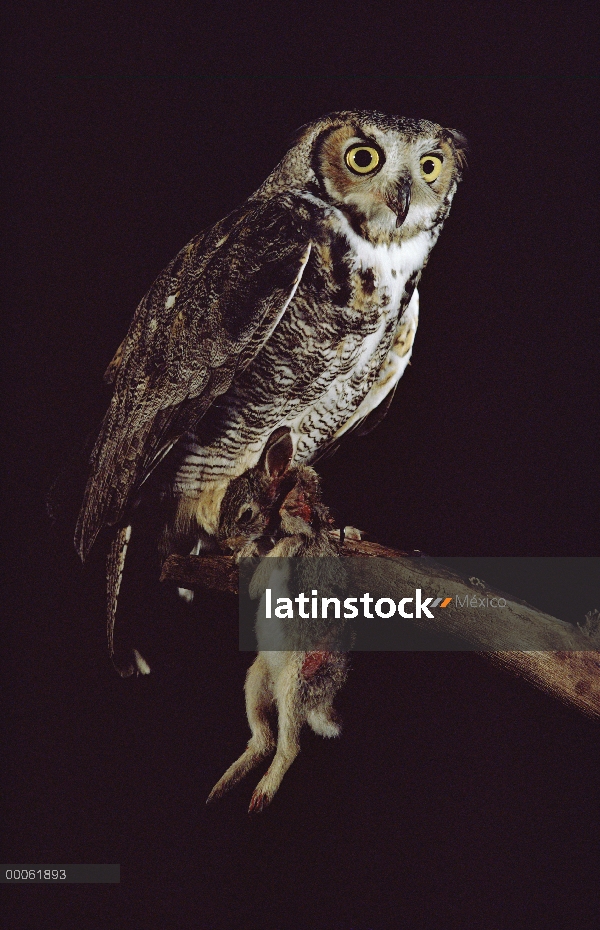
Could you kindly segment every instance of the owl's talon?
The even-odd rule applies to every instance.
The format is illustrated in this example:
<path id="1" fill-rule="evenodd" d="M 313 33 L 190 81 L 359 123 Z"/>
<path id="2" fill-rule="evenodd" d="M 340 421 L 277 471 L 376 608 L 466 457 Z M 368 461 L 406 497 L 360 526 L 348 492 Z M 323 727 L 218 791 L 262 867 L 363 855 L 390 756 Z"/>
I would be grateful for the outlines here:
<path id="1" fill-rule="evenodd" d="M 366 537 L 366 532 L 356 528 L 352 526 L 345 526 L 343 531 L 345 539 L 360 541 Z"/>

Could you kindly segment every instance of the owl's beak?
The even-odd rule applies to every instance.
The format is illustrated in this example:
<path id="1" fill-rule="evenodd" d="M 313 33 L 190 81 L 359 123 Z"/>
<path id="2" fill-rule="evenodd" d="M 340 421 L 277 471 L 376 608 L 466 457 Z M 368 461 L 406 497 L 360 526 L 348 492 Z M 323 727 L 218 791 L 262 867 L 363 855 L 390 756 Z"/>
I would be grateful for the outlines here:
<path id="1" fill-rule="evenodd" d="M 396 215 L 396 227 L 399 228 L 404 222 L 409 210 L 411 195 L 411 182 L 408 178 L 404 178 L 397 187 L 393 195 L 386 198 L 386 202 L 388 206 Z"/>

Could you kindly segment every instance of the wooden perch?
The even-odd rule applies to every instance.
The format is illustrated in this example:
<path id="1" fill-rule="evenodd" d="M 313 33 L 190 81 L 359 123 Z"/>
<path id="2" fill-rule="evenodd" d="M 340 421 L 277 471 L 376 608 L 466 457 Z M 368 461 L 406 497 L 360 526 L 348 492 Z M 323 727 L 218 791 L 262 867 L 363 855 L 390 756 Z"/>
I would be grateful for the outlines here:
<path id="1" fill-rule="evenodd" d="M 344 557 L 356 557 L 364 561 L 365 587 L 374 597 L 403 597 L 407 590 L 420 588 L 430 596 L 455 598 L 448 607 L 435 613 L 434 619 L 425 617 L 408 621 L 424 630 L 453 635 L 481 652 L 484 658 L 592 717 L 600 717 L 600 638 L 594 623 L 588 623 L 589 629 L 576 628 L 476 579 L 466 580 L 428 557 L 411 557 L 373 542 L 346 538 L 341 553 Z M 238 594 L 238 569 L 230 555 L 185 556 L 171 555 L 163 564 L 161 579 L 189 587 L 198 586 L 232 594 Z M 463 604 L 466 597 L 506 598 L 506 607 L 502 607 L 502 623 L 498 622 L 492 610 L 481 611 L 475 625 L 472 612 L 465 612 L 455 604 L 458 596 Z M 357 562 L 354 580 L 360 581 L 362 567 Z M 523 644 L 524 651 L 514 649 L 515 643 Z M 380 557 L 376 563 L 367 561 L 374 557 Z"/>

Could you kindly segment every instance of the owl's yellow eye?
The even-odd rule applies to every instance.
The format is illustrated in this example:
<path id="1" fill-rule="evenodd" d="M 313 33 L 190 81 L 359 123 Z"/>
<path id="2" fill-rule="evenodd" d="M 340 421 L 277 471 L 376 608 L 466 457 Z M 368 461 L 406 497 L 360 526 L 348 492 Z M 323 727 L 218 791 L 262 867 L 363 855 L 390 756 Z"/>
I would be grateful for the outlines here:
<path id="1" fill-rule="evenodd" d="M 420 159 L 420 164 L 421 176 L 430 184 L 438 178 L 442 169 L 443 162 L 440 157 L 432 155 L 426 155 Z"/>
<path id="2" fill-rule="evenodd" d="M 380 167 L 382 163 L 382 156 L 379 150 L 373 146 L 363 144 L 359 144 L 350 147 L 345 154 L 345 160 L 348 167 L 352 172 L 360 175 L 364 175 L 372 173 Z"/>

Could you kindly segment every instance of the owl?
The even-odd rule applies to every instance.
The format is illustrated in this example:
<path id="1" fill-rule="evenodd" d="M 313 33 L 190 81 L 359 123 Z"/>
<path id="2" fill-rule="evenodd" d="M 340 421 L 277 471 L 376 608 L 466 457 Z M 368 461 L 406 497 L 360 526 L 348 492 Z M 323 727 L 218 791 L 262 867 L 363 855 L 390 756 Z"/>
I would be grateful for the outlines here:
<path id="1" fill-rule="evenodd" d="M 156 280 L 136 310 L 130 329 L 104 375 L 115 388 L 90 458 L 90 471 L 75 534 L 76 549 L 84 560 L 103 526 L 112 532 L 108 562 L 108 622 L 111 653 L 114 615 L 125 556 L 141 508 L 152 506 L 162 513 L 156 546 L 159 554 L 197 552 L 212 546 L 218 527 L 220 505 L 229 483 L 257 463 L 269 437 L 277 429 L 289 428 L 294 444 L 294 464 L 314 462 L 347 432 L 382 416 L 409 361 L 418 321 L 418 282 L 446 218 L 465 163 L 467 144 L 460 132 L 429 122 L 364 111 L 335 112 L 302 127 L 280 163 L 245 203 L 186 245 Z M 144 671 L 137 656 L 125 671 Z"/>

